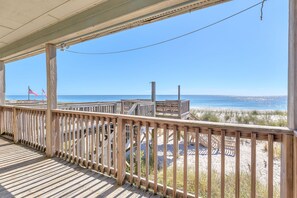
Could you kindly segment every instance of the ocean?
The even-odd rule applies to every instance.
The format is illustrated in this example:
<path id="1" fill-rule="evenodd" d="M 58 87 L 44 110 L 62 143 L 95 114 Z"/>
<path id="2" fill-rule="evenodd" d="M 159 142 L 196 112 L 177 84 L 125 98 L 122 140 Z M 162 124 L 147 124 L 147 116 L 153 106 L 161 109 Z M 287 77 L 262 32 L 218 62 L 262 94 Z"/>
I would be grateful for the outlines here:
<path id="1" fill-rule="evenodd" d="M 180 98 L 190 100 L 191 108 L 207 108 L 226 109 L 249 110 L 287 110 L 287 96 L 232 96 L 210 95 L 182 95 Z M 83 102 L 106 101 L 118 101 L 122 99 L 150 99 L 150 95 L 58 95 L 58 102 Z M 27 95 L 7 95 L 6 98 L 8 100 L 27 100 Z M 157 100 L 177 100 L 177 95 L 157 95 Z M 42 96 L 29 96 L 33 100 L 43 100 L 46 99 Z"/>

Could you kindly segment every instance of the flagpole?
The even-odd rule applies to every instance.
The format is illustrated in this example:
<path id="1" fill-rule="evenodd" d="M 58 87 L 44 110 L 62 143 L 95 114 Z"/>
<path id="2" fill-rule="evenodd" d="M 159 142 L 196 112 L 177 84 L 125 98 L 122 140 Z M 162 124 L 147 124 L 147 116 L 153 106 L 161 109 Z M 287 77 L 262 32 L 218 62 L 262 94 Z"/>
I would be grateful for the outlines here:
<path id="1" fill-rule="evenodd" d="M 30 87 L 28 85 L 28 100 L 30 100 L 30 92 L 29 94 Z"/>

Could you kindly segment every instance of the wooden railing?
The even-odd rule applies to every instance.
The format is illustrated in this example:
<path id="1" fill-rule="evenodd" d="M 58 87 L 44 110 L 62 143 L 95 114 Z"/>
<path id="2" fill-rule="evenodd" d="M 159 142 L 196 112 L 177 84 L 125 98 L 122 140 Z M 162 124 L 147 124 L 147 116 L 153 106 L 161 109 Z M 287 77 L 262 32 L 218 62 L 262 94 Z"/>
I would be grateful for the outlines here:
<path id="1" fill-rule="evenodd" d="M 121 109 L 120 113 L 122 114 L 133 115 L 145 116 L 152 117 L 154 116 L 154 103 L 149 100 L 121 100 Z"/>
<path id="2" fill-rule="evenodd" d="M 15 142 L 19 142 L 23 143 L 40 150 L 45 150 L 46 144 L 45 140 L 46 134 L 46 128 L 45 124 L 46 114 L 46 109 L 41 109 L 24 107 L 6 106 L 2 106 L 1 117 L 0 116 L 1 122 L 1 133 L 12 136 L 14 138 Z"/>
<path id="3" fill-rule="evenodd" d="M 93 112 L 112 113 L 117 113 L 117 103 L 115 102 L 111 103 L 105 102 L 99 103 L 95 102 L 93 103 L 62 103 L 58 105 L 58 108 L 64 110 L 84 111 Z"/>
<path id="4" fill-rule="evenodd" d="M 159 117 L 169 117 L 174 118 L 174 117 L 178 118 L 182 118 L 188 115 L 190 111 L 190 101 L 188 100 L 180 100 L 182 101 L 174 100 L 167 100 L 163 101 L 156 101 L 156 115 Z"/>
<path id="5" fill-rule="evenodd" d="M 115 177 L 120 185 L 125 181 L 137 186 L 152 190 L 165 196 L 182 197 L 198 197 L 202 196 L 213 197 L 219 196 L 224 197 L 225 193 L 230 190 L 230 186 L 225 183 L 229 177 L 233 178 L 234 184 L 234 197 L 240 197 L 244 196 L 257 197 L 257 188 L 258 178 L 257 163 L 259 155 L 263 159 L 263 141 L 267 146 L 265 167 L 267 171 L 266 178 L 267 197 L 273 197 L 276 189 L 281 188 L 281 197 L 285 197 L 284 192 L 289 191 L 293 185 L 291 180 L 293 171 L 285 168 L 294 162 L 293 147 L 294 133 L 287 128 L 275 127 L 216 123 L 184 120 L 144 117 L 114 114 L 109 114 L 63 110 L 52 110 L 55 126 L 55 148 L 57 156 L 64 159 Z M 44 110 L 38 109 L 24 109 L 16 107 L 2 107 L 0 128 L 14 134 L 22 142 L 44 147 L 45 130 L 44 125 Z M 274 183 L 277 175 L 275 171 L 278 165 L 273 163 L 276 153 L 274 146 L 282 143 L 282 150 L 279 154 L 282 169 L 279 173 L 282 181 L 289 182 L 290 186 L 280 185 L 280 182 Z M 246 189 L 241 188 L 242 182 L 247 182 L 242 177 L 247 175 L 242 173 L 242 163 L 247 163 L 241 159 L 248 157 L 250 162 L 248 171 L 249 195 L 241 193 L 246 193 Z M 214 159 L 220 162 L 219 172 L 214 172 Z M 230 166 L 234 166 L 234 174 L 230 176 L 226 169 Z M 203 185 L 201 181 L 206 181 L 206 192 L 202 192 Z M 17 112 L 16 117 L 11 119 L 11 112 Z M 14 131 L 14 122 L 18 123 L 18 130 Z M 219 176 L 219 184 L 212 181 Z M 213 194 L 219 186 L 220 194 Z M 227 162 L 226 158 L 231 156 L 233 160 Z M 8 119 L 3 115 L 8 115 Z"/>

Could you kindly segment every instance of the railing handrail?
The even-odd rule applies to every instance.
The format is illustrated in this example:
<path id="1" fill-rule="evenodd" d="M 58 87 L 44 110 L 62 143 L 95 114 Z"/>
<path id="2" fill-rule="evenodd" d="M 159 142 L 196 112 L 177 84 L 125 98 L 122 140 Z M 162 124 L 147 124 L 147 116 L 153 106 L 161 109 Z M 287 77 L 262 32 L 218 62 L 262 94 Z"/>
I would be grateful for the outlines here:
<path id="1" fill-rule="evenodd" d="M 0 105 L 0 108 L 9 108 L 14 109 L 14 108 L 16 109 L 25 110 L 40 111 L 44 112 L 47 110 L 44 108 L 34 108 L 22 106 L 7 105 Z"/>
<path id="2" fill-rule="evenodd" d="M 255 125 L 241 124 L 223 123 L 203 121 L 185 120 L 179 120 L 170 118 L 166 118 L 148 117 L 131 115 L 115 114 L 107 113 L 87 112 L 77 111 L 65 110 L 55 109 L 51 112 L 57 113 L 61 113 L 78 114 L 86 116 L 97 116 L 113 118 L 119 118 L 127 120 L 135 120 L 143 122 L 152 123 L 157 123 L 170 125 L 175 126 L 199 127 L 208 128 L 215 128 L 226 129 L 237 131 L 248 131 L 260 133 L 265 134 L 279 134 L 294 135 L 294 132 L 290 129 L 286 127 L 267 126 Z"/>

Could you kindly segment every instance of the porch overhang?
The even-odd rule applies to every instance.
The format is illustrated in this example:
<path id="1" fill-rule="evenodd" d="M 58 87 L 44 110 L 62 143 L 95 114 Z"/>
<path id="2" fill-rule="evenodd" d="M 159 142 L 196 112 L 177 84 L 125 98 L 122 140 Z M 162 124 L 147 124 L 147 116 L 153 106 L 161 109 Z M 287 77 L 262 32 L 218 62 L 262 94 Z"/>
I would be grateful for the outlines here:
<path id="1" fill-rule="evenodd" d="M 173 16 L 214 5 L 225 2 L 230 0 L 136 0 L 101 0 L 71 1 L 67 0 L 61 1 L 38 1 L 34 0 L 20 1 L 7 1 L 1 0 L 0 25 L 0 60 L 6 62 L 17 60 L 44 52 L 46 43 L 54 44 L 58 47 L 64 44 L 67 46 L 127 29 L 156 21 Z"/>

